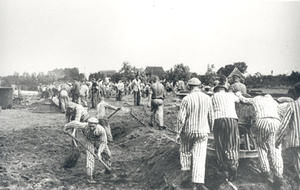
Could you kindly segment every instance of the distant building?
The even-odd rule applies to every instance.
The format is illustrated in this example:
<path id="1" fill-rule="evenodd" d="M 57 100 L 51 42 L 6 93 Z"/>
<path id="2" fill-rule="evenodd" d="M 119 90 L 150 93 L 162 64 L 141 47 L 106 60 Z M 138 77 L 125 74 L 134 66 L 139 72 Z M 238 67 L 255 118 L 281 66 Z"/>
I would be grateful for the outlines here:
<path id="1" fill-rule="evenodd" d="M 101 70 L 103 71 L 99 71 L 99 73 L 105 74 L 106 77 L 111 77 L 113 74 L 118 73 L 114 70 Z"/>
<path id="2" fill-rule="evenodd" d="M 165 72 L 162 67 L 154 66 L 148 66 L 147 68 L 146 66 L 145 73 L 148 77 L 149 76 L 157 75 L 158 76 L 161 78 L 165 75 Z"/>

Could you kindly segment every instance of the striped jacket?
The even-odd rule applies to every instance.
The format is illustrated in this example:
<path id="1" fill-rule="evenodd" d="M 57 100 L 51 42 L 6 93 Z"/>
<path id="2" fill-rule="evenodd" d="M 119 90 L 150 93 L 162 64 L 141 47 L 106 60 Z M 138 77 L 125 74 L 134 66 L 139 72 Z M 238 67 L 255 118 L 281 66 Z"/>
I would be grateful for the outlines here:
<path id="1" fill-rule="evenodd" d="M 286 133 L 287 136 L 286 141 L 286 148 L 293 147 L 299 147 L 300 145 L 300 99 L 299 97 L 296 101 L 289 103 L 289 106 L 287 107 L 287 111 L 283 118 L 281 125 L 278 132 L 277 140 L 276 144 L 279 144 Z"/>
<path id="2" fill-rule="evenodd" d="M 179 133 L 183 132 L 189 134 L 205 134 L 210 133 L 210 129 L 213 125 L 213 110 L 211 98 L 207 95 L 203 93 L 200 89 L 194 89 L 190 94 L 183 98 L 178 115 L 177 120 L 177 126 L 176 131 Z"/>
<path id="3" fill-rule="evenodd" d="M 239 96 L 240 100 L 245 103 L 249 103 L 253 105 L 256 113 L 256 119 L 271 118 L 277 119 L 280 120 L 280 118 L 278 112 L 278 106 L 279 104 L 271 97 L 273 96 L 266 94 L 268 95 L 262 96 L 257 96 L 253 98 L 246 98 L 242 96 Z"/>
<path id="4" fill-rule="evenodd" d="M 215 119 L 224 118 L 231 118 L 238 119 L 235 108 L 235 103 L 238 102 L 239 102 L 239 98 L 235 95 L 232 93 L 228 93 L 223 91 L 215 93 L 212 97 L 212 102 L 214 111 L 214 115 Z"/>

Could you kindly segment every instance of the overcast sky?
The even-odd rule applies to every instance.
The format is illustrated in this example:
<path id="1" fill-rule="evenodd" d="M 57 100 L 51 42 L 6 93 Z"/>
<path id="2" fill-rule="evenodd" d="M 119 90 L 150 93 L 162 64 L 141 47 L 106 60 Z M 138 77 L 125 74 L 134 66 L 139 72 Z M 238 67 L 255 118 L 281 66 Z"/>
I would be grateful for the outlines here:
<path id="1" fill-rule="evenodd" d="M 165 0 L 0 0 L 0 76 L 8 75 L 17 72 L 46 72 L 55 68 L 78 67 L 81 72 L 89 73 L 101 70 L 120 70 L 123 61 L 127 61 L 132 65 L 139 67 L 154 66 L 162 66 L 166 70 L 181 62 L 189 66 L 191 71 L 203 74 L 207 68 L 207 64 L 214 64 L 217 69 L 224 65 L 239 61 L 247 62 L 249 73 L 260 72 L 267 75 L 273 70 L 274 74 L 289 73 L 293 70 L 300 71 L 300 2 L 272 1 L 235 1 Z"/>

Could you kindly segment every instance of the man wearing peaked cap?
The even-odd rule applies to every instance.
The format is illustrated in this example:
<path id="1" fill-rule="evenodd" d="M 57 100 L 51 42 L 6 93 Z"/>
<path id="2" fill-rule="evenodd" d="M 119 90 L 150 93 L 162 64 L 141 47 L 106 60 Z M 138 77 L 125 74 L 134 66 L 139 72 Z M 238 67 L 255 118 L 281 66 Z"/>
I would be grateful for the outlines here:
<path id="1" fill-rule="evenodd" d="M 232 93 L 228 92 L 228 88 L 224 81 L 218 84 L 214 89 L 214 94 L 212 97 L 212 103 L 214 111 L 214 121 L 213 132 L 215 141 L 215 145 L 217 157 L 217 163 L 223 173 L 225 178 L 230 181 L 234 181 L 237 176 L 237 171 L 239 163 L 239 137 L 238 118 L 236 113 L 235 104 L 239 102 L 239 98 Z"/>
<path id="2" fill-rule="evenodd" d="M 184 97 L 181 103 L 180 108 L 177 119 L 177 124 L 176 128 L 177 136 L 176 138 L 177 142 L 181 141 L 180 148 L 180 159 L 182 174 L 191 170 L 192 176 L 193 189 L 207 189 L 204 184 L 205 175 L 206 151 L 207 147 L 208 135 L 213 124 L 213 112 L 211 99 L 209 96 L 202 92 L 200 88 L 201 82 L 198 78 L 193 78 L 188 81 L 188 85 L 191 90 L 190 94 Z"/>
<path id="3" fill-rule="evenodd" d="M 96 149 L 97 155 L 98 157 L 103 160 L 102 157 L 105 156 L 107 164 L 110 165 L 111 153 L 109 148 L 107 144 L 107 137 L 105 129 L 100 125 L 98 123 L 98 119 L 94 117 L 90 117 L 92 118 L 89 118 L 87 123 L 85 123 L 77 121 L 72 121 L 64 126 L 64 130 L 66 131 L 72 129 L 76 129 L 81 130 L 83 134 L 86 138 L 86 146 L 88 150 L 86 150 L 86 162 L 87 176 L 89 177 L 88 182 L 91 183 L 95 183 L 93 176 L 94 170 L 95 160 L 94 155 L 90 153 L 95 151 Z M 108 170 L 105 171 L 108 172 Z"/>
<path id="4" fill-rule="evenodd" d="M 88 119 L 88 123 L 91 124 L 98 124 L 98 119 L 94 118 L 96 117 L 92 117 Z"/>
<path id="5" fill-rule="evenodd" d="M 191 78 L 188 82 L 188 85 L 191 86 L 200 86 L 201 85 L 201 81 L 197 78 L 193 77 L 195 78 Z"/>

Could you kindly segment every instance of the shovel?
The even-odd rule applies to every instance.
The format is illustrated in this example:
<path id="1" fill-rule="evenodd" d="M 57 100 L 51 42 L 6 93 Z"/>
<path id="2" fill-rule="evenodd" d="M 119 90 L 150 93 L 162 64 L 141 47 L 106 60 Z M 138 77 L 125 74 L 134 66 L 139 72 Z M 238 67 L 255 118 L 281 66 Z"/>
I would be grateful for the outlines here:
<path id="1" fill-rule="evenodd" d="M 65 134 L 66 134 L 72 138 L 74 141 L 75 139 L 77 143 L 81 145 L 84 149 L 88 151 L 96 158 L 99 158 L 97 159 L 108 171 L 112 171 L 111 170 L 110 166 L 109 166 L 100 158 L 93 152 L 89 150 L 86 146 L 75 137 L 71 135 L 72 134 L 66 132 Z"/>
<path id="2" fill-rule="evenodd" d="M 70 168 L 75 167 L 80 156 L 80 151 L 76 142 L 73 138 L 72 141 L 72 146 L 73 144 L 71 154 L 65 159 L 64 164 L 64 168 Z M 74 135 L 75 137 L 76 129 L 73 129 L 72 133 L 73 137 Z"/>

